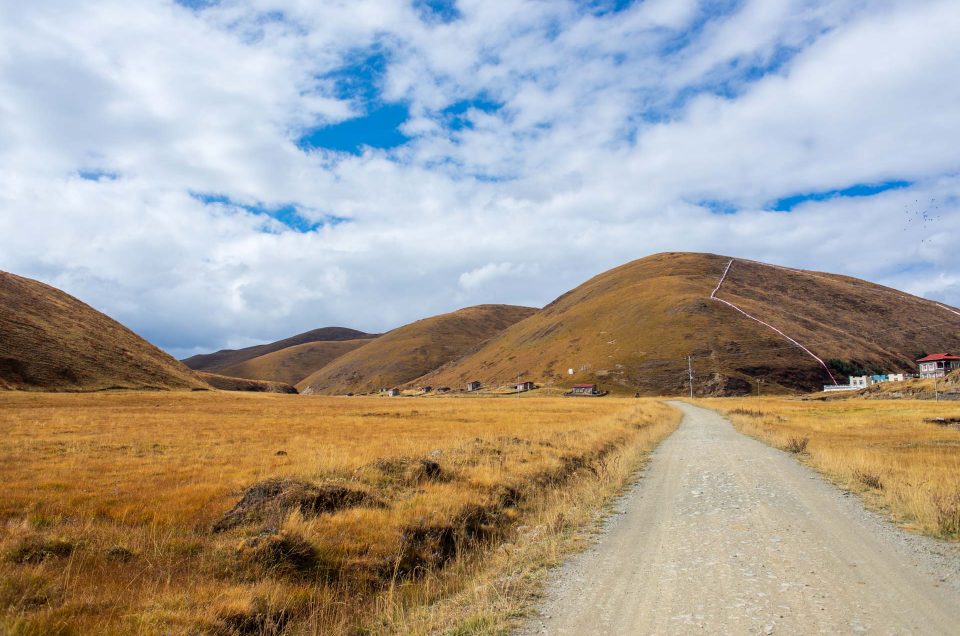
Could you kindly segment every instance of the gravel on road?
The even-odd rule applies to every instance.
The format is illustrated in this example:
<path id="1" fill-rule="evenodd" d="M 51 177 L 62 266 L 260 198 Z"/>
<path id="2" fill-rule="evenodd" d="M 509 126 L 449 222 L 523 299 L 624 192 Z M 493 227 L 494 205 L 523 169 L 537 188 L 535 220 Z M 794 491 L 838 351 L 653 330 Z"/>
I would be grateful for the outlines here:
<path id="1" fill-rule="evenodd" d="M 858 499 L 836 488 L 790 456 L 735 431 L 730 423 L 714 412 L 683 403 L 673 403 L 686 414 L 680 428 L 656 450 L 643 477 L 619 500 L 596 545 L 557 568 L 551 575 L 545 600 L 537 613 L 519 633 L 581 636 L 608 634 L 960 634 L 960 545 L 908 534 L 863 508 Z"/>

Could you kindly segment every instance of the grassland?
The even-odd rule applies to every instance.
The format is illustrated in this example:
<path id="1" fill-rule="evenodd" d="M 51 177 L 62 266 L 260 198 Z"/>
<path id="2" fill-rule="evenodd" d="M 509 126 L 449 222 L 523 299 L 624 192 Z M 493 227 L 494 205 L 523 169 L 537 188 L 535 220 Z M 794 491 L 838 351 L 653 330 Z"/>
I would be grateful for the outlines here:
<path id="1" fill-rule="evenodd" d="M 848 400 L 821 402 L 766 398 L 702 400 L 702 404 L 728 416 L 738 430 L 769 444 L 794 453 L 805 462 L 843 487 L 860 494 L 872 508 L 883 510 L 908 529 L 947 539 L 960 540 L 960 429 L 948 422 L 952 418 L 960 419 L 960 402 L 941 402 L 910 400 Z M 946 422 L 934 423 L 939 417 Z"/>
<path id="2" fill-rule="evenodd" d="M 220 633 L 227 634 L 493 633 L 503 629 L 521 608 L 544 566 L 578 543 L 578 530 L 589 526 L 604 502 L 628 480 L 650 449 L 678 425 L 679 413 L 659 403 L 637 400 L 336 398 L 228 393 L 144 393 L 58 394 L 4 393 L 0 401 L 0 632 L 22 634 Z"/>

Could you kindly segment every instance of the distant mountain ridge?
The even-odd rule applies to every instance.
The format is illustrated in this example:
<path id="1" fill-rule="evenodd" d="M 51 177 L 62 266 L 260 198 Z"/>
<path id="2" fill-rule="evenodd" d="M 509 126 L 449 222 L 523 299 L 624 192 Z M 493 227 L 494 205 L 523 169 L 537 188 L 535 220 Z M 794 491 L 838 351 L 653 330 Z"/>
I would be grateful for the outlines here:
<path id="1" fill-rule="evenodd" d="M 182 360 L 189 368 L 200 371 L 221 372 L 229 367 L 243 363 L 254 358 L 279 351 L 290 347 L 307 343 L 316 342 L 359 340 L 375 338 L 378 334 L 370 334 L 353 329 L 342 327 L 322 327 L 276 341 L 235 350 L 227 349 L 208 354 L 198 354 Z"/>
<path id="2" fill-rule="evenodd" d="M 672 395 L 689 393 L 691 373 L 695 395 L 742 395 L 748 393 L 806 391 L 867 371 L 910 372 L 919 356 L 938 351 L 960 351 L 960 312 L 954 308 L 848 276 L 801 270 L 712 254 L 663 253 L 636 260 L 598 275 L 562 295 L 542 309 L 504 305 L 481 305 L 419 320 L 378 336 L 340 327 L 325 327 L 267 344 L 187 358 L 193 367 L 219 375 L 202 377 L 113 320 L 63 292 L 36 281 L 0 272 L 0 389 L 66 390 L 141 389 L 206 389 L 209 382 L 224 389 L 291 391 L 290 385 L 307 394 L 369 393 L 381 387 L 462 386 L 477 379 L 486 387 L 508 387 L 519 377 L 542 386 L 566 389 L 577 383 L 596 383 L 619 394 Z"/>
<path id="3" fill-rule="evenodd" d="M 462 356 L 517 322 L 529 317 L 538 311 L 533 308 L 508 305 L 479 305 L 420 320 L 395 329 L 336 359 L 297 384 L 297 389 L 302 393 L 316 393 L 333 394 L 370 392 L 382 387 L 402 385 Z"/>

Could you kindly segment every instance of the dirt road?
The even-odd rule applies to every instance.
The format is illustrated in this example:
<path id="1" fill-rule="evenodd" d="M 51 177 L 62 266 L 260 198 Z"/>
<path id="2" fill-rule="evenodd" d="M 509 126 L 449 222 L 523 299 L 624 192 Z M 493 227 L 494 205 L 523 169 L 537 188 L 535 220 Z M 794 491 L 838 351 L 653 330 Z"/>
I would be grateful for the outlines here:
<path id="1" fill-rule="evenodd" d="M 920 537 L 910 537 L 864 510 L 857 500 L 844 494 L 787 455 L 736 432 L 728 422 L 713 412 L 679 403 L 686 415 L 682 426 L 658 448 L 645 475 L 623 499 L 596 546 L 554 571 L 540 614 L 520 633 L 562 635 L 703 634 L 960 634 L 960 586 L 952 584 L 960 577 L 960 548 Z"/>

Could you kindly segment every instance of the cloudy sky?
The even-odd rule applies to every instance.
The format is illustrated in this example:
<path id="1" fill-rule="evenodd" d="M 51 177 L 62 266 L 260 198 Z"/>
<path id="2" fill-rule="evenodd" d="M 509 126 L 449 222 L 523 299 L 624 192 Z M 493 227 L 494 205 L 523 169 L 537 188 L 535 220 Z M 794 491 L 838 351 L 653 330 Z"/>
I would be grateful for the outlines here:
<path id="1" fill-rule="evenodd" d="M 43 280 L 78 296 L 178 356 L 259 342 L 330 324 L 380 331 L 435 313 L 484 302 L 540 305 L 611 266 L 660 251 L 707 251 L 854 275 L 960 306 L 960 5 L 954 0 L 342 0 L 99 0 L 0 1 L 0 269 Z"/>

